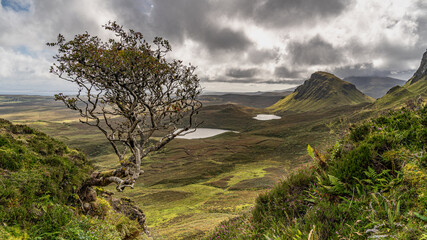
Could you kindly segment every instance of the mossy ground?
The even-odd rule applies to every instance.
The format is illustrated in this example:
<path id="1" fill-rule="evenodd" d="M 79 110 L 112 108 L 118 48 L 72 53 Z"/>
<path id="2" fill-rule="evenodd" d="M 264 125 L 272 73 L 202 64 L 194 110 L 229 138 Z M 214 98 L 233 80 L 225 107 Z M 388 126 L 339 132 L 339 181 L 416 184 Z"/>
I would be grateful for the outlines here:
<path id="1" fill-rule="evenodd" d="M 123 215 L 112 211 L 107 202 L 100 197 L 97 202 L 98 206 L 92 215 L 86 216 L 81 213 L 78 198 L 76 191 L 93 170 L 93 166 L 89 165 L 84 153 L 69 149 L 65 144 L 25 125 L 15 125 L 4 119 L 0 119 L 0 239 L 142 239 L 138 223 L 129 219 Z"/>

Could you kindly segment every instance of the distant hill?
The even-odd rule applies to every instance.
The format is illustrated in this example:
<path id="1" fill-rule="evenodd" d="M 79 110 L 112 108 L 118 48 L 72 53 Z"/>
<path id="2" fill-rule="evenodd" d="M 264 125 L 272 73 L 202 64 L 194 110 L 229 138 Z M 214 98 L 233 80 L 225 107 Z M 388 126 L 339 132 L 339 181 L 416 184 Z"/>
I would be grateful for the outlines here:
<path id="1" fill-rule="evenodd" d="M 349 82 L 353 84 L 362 92 L 367 95 L 376 99 L 381 97 L 385 95 L 387 91 L 396 86 L 401 86 L 405 84 L 405 81 L 399 79 L 388 77 L 363 76 L 358 77 L 347 77 L 342 80 Z"/>
<path id="2" fill-rule="evenodd" d="M 261 108 L 265 108 L 272 105 L 285 96 L 291 94 L 293 91 L 283 91 L 281 92 L 265 92 L 257 94 L 250 94 L 230 93 L 218 95 L 204 95 L 200 96 L 200 100 L 202 101 L 204 105 L 218 105 L 227 104 L 231 103 L 248 107 Z"/>
<path id="3" fill-rule="evenodd" d="M 427 98 L 427 50 L 423 55 L 420 66 L 413 76 L 402 87 L 396 86 L 389 90 L 386 95 L 377 100 L 373 106 L 379 108 L 377 107 L 386 108 L 393 108 L 398 107 L 406 103 L 410 99 L 414 99 L 420 96 L 425 99 Z"/>
<path id="4" fill-rule="evenodd" d="M 352 84 L 342 80 L 334 75 L 326 72 L 316 72 L 311 75 L 310 79 L 306 80 L 303 85 L 299 86 L 293 93 L 280 100 L 268 109 L 275 111 L 275 112 L 288 111 L 300 112 L 311 111 L 327 108 L 331 108 L 346 105 L 355 105 L 363 103 L 369 103 L 375 101 L 372 98 L 362 93 Z"/>

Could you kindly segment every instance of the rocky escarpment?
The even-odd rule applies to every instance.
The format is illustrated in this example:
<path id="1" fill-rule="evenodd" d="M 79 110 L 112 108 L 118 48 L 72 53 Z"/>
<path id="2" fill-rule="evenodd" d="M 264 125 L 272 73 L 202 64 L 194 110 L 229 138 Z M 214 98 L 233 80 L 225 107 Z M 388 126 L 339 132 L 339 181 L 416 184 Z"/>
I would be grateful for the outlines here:
<path id="1" fill-rule="evenodd" d="M 426 51 L 423 55 L 420 66 L 413 76 L 409 81 L 410 81 L 410 84 L 413 84 L 426 77 L 427 75 L 427 49 Z"/>

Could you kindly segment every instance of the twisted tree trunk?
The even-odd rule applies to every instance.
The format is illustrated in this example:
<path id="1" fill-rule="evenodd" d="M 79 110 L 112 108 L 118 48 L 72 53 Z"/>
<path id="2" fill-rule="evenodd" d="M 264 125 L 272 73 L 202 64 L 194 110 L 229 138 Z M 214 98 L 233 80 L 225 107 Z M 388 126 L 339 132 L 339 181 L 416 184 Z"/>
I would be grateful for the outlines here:
<path id="1" fill-rule="evenodd" d="M 83 212 L 90 215 L 96 213 L 98 205 L 97 200 L 97 193 L 94 189 L 94 187 L 104 187 L 113 183 L 117 184 L 116 189 L 121 192 L 126 187 L 133 187 L 136 180 L 143 171 L 139 168 L 135 168 L 135 164 L 122 164 L 122 166 L 116 169 L 102 172 L 93 172 L 88 179 L 86 179 L 78 190 L 79 199 L 82 207 L 81 206 Z M 132 220 L 136 220 L 139 224 L 143 232 L 149 236 L 149 232 L 146 223 L 145 214 L 135 203 L 128 199 L 120 199 L 112 197 L 113 193 L 104 192 L 102 195 L 109 203 L 115 211 L 123 214 Z M 133 161 L 136 158 L 132 158 Z"/>

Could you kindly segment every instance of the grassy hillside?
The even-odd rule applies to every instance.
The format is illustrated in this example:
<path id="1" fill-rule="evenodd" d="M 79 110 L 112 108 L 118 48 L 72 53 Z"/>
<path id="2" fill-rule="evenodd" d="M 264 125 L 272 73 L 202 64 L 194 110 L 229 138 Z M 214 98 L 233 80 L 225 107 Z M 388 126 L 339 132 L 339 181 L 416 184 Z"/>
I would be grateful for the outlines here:
<path id="1" fill-rule="evenodd" d="M 389 77 L 374 77 L 367 76 L 363 77 L 347 77 L 342 80 L 349 82 L 353 84 L 362 92 L 367 95 L 376 99 L 382 97 L 392 88 L 396 86 L 401 86 L 405 84 L 405 81 Z"/>
<path id="2" fill-rule="evenodd" d="M 141 233 L 136 222 L 130 220 L 126 217 L 111 210 L 109 203 L 104 198 L 100 198 L 90 216 L 82 215 L 80 211 L 80 205 L 76 191 L 83 181 L 93 169 L 82 152 L 69 149 L 66 145 L 50 137 L 43 133 L 23 125 L 15 125 L 0 118 L 0 239 L 139 239 Z"/>
<path id="3" fill-rule="evenodd" d="M 247 214 L 224 222 L 205 239 L 365 239 L 369 238 L 380 239 L 427 239 L 427 155 L 427 106 L 414 110 L 404 109 L 393 111 L 350 128 L 348 135 L 339 141 L 324 154 L 308 146 L 308 153 L 313 159 L 313 163 L 288 177 L 268 192 L 259 196 L 254 209 Z"/>
<path id="4" fill-rule="evenodd" d="M 381 98 L 377 100 L 373 106 L 375 108 L 394 108 L 399 107 L 406 104 L 407 100 L 414 99 L 420 96 L 425 99 L 427 98 L 427 84 L 426 75 L 424 77 L 412 84 L 410 79 L 405 85 L 401 87 L 397 86 L 389 90 L 387 94 Z"/>
<path id="5" fill-rule="evenodd" d="M 329 73 L 323 72 L 316 72 L 306 81 L 291 94 L 280 100 L 267 109 L 277 112 L 291 111 L 294 112 L 303 112 L 314 111 L 327 108 L 334 108 L 345 105 L 354 105 L 373 102 L 372 98 L 365 95 L 357 89 L 354 85 L 344 81 Z"/>

